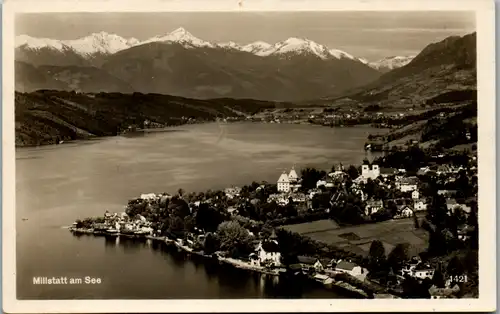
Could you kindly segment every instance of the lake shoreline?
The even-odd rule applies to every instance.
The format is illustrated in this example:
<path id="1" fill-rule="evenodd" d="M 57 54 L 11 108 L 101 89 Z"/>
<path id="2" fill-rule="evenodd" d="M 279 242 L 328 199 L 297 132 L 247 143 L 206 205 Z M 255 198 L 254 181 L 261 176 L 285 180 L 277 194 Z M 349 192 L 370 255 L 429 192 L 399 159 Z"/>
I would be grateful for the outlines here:
<path id="1" fill-rule="evenodd" d="M 128 239 L 124 236 L 115 240 L 120 250 L 110 250 L 109 244 L 104 250 L 101 246 L 104 236 L 99 240 L 89 236 L 80 237 L 62 234 L 58 229 L 77 218 L 102 216 L 103 208 L 112 212 L 123 212 L 124 200 L 131 200 L 145 191 L 176 191 L 181 187 L 188 195 L 193 191 L 216 191 L 230 187 L 246 185 L 250 182 L 262 180 L 273 182 L 284 167 L 289 168 L 292 164 L 329 170 L 332 159 L 347 164 L 359 164 L 366 153 L 361 149 L 367 134 L 374 132 L 365 126 L 333 129 L 322 126 L 249 122 L 220 124 L 210 123 L 173 127 L 169 130 L 185 130 L 185 132 L 156 133 L 138 137 L 125 137 L 95 138 L 83 141 L 16 150 L 16 175 L 19 237 L 19 296 L 77 297 L 76 291 L 45 291 L 30 284 L 31 277 L 42 272 L 69 273 L 77 267 L 83 272 L 107 278 L 110 285 L 133 285 L 138 282 L 146 285 L 146 289 L 126 289 L 119 286 L 108 289 L 101 287 L 98 296 L 115 298 L 125 295 L 160 298 L 187 295 L 195 297 L 268 297 L 274 295 L 314 298 L 335 294 L 324 290 L 294 287 L 294 277 L 291 285 L 281 285 L 289 279 L 280 280 L 278 285 L 249 281 L 243 290 L 239 281 L 228 277 L 233 271 L 243 277 L 259 278 L 260 274 L 251 275 L 230 266 L 218 267 L 206 274 L 195 269 L 188 260 L 181 264 L 184 253 L 154 241 L 155 245 L 167 250 L 159 256 L 148 251 L 152 241 Z M 121 271 L 133 272 L 138 268 L 143 269 L 147 277 L 123 278 Z M 82 261 L 78 256 L 80 251 L 93 256 L 91 264 Z M 211 268 L 210 262 L 204 263 L 201 256 L 192 259 Z M 144 243 L 144 247 L 126 246 L 133 242 Z M 219 283 L 209 275 L 216 275 L 225 282 Z M 161 283 L 148 283 L 156 277 L 161 279 Z M 174 281 L 185 281 L 181 284 L 170 285 Z M 91 290 L 81 287 L 82 291 L 91 294 Z M 40 263 L 34 264 L 38 257 L 42 258 Z M 64 254 L 50 254 L 58 250 Z M 129 264 L 122 262 L 132 257 Z M 136 255 L 128 255 L 133 249 Z M 116 269 L 109 265 L 121 265 Z M 178 255 L 179 261 L 171 257 Z"/>
<path id="2" fill-rule="evenodd" d="M 69 227 L 68 230 L 74 234 L 87 234 L 95 236 L 116 237 L 121 237 L 155 241 L 169 245 L 178 249 L 188 255 L 194 255 L 203 258 L 205 261 L 210 260 L 217 260 L 219 264 L 225 264 L 240 269 L 255 273 L 279 277 L 279 276 L 287 271 L 287 268 L 268 269 L 261 266 L 251 265 L 241 260 L 232 258 L 224 257 L 216 253 L 208 255 L 204 254 L 203 251 L 195 251 L 191 248 L 182 244 L 178 241 L 165 236 L 160 237 L 148 235 L 136 234 L 110 233 L 110 232 L 81 228 Z M 322 286 L 322 288 L 329 290 L 335 290 L 346 295 L 352 296 L 355 298 L 369 299 L 368 294 L 364 291 L 342 281 L 334 281 L 326 283 L 321 282 L 310 276 L 306 276 L 306 279 Z"/>
<path id="3" fill-rule="evenodd" d="M 94 135 L 79 139 L 65 140 L 59 143 L 45 142 L 38 144 L 15 144 L 15 149 L 32 148 L 52 147 L 65 146 L 68 144 L 73 144 L 86 143 L 94 141 L 101 141 L 106 139 L 138 137 L 150 134 L 158 133 L 181 132 L 187 131 L 180 128 L 188 126 L 194 126 L 216 124 L 221 124 L 221 122 L 213 121 L 207 121 L 209 122 L 193 123 L 169 126 L 158 128 L 141 129 L 114 135 L 106 135 L 100 136 Z M 236 121 L 232 122 L 223 122 L 222 125 L 235 124 L 244 124 L 283 125 L 307 125 L 313 127 L 326 128 L 324 127 L 343 129 L 343 126 L 337 126 L 331 127 L 309 122 L 297 123 L 274 123 L 258 121 Z M 374 128 L 368 124 L 358 124 L 356 125 L 349 126 L 349 128 Z"/>

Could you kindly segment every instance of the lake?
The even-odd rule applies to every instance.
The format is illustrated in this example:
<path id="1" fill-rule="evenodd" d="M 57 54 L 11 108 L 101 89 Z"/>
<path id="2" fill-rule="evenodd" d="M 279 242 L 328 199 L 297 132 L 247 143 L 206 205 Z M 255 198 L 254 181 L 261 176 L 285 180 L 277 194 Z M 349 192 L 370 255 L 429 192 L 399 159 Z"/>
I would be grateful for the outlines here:
<path id="1" fill-rule="evenodd" d="M 114 212 L 123 210 L 129 199 L 151 192 L 166 192 L 175 194 L 180 187 L 187 192 L 221 188 L 264 180 L 274 182 L 284 170 L 288 171 L 294 165 L 299 169 L 309 166 L 329 170 L 334 163 L 360 164 L 366 156 L 363 145 L 369 133 L 378 131 L 368 127 L 335 128 L 307 125 L 243 123 L 225 124 L 210 124 L 180 126 L 169 132 L 154 132 L 138 136 L 119 136 L 59 145 L 16 149 L 17 295 L 19 299 L 158 299 L 181 298 L 280 298 L 291 297 L 322 298 L 340 298 L 336 293 L 313 286 L 288 284 L 285 280 L 271 278 L 228 267 L 204 263 L 157 243 L 143 241 L 87 236 L 74 236 L 64 227 L 70 225 L 75 219 L 102 215 L 105 210 Z M 103 283 L 96 285 L 33 285 L 33 276 L 80 278 L 87 276 L 101 279 Z"/>

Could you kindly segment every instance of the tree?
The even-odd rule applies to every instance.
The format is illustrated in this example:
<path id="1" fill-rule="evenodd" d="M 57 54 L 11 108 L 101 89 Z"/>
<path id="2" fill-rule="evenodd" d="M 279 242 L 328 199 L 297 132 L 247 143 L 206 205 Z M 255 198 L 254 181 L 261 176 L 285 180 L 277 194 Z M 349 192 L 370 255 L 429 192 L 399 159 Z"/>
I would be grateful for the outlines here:
<path id="1" fill-rule="evenodd" d="M 83 223 L 80 219 L 78 219 L 75 221 L 76 223 L 75 227 L 78 228 L 83 228 L 84 224 Z"/>
<path id="2" fill-rule="evenodd" d="M 196 213 L 195 220 L 197 226 L 203 230 L 208 231 L 215 232 L 220 223 L 223 221 L 223 218 L 219 211 L 218 211 L 206 203 L 201 203 Z"/>
<path id="3" fill-rule="evenodd" d="M 378 240 L 374 240 L 371 244 L 369 252 L 369 258 L 372 272 L 380 269 L 381 264 L 385 262 L 386 258 L 385 253 L 385 249 L 382 242 Z"/>
<path id="4" fill-rule="evenodd" d="M 185 231 L 184 226 L 184 222 L 181 218 L 177 216 L 174 216 L 170 218 L 170 220 L 168 230 L 171 233 L 177 237 L 182 238 L 184 237 Z"/>
<path id="5" fill-rule="evenodd" d="M 191 213 L 189 206 L 184 200 L 177 197 L 173 197 L 169 203 L 168 207 L 168 211 L 173 215 L 183 219 L 188 215 Z"/>
<path id="6" fill-rule="evenodd" d="M 478 211 L 477 202 L 473 202 L 470 206 L 471 207 L 471 211 L 467 220 L 467 223 L 473 228 L 470 234 L 470 247 L 474 250 L 478 249 L 478 231 L 479 233 L 478 224 Z"/>
<path id="7" fill-rule="evenodd" d="M 193 231 L 193 230 L 195 226 L 195 218 L 193 216 L 189 215 L 184 218 L 184 229 L 189 232 Z"/>
<path id="8" fill-rule="evenodd" d="M 317 181 L 318 181 L 326 176 L 326 172 L 324 171 L 320 171 L 316 169 L 312 168 L 304 168 L 306 169 L 302 169 L 301 174 L 302 184 L 301 182 L 301 187 L 303 190 L 307 190 L 311 189 L 316 188 L 316 185 Z"/>
<path id="9" fill-rule="evenodd" d="M 351 165 L 350 165 L 347 171 L 347 173 L 352 180 L 356 179 L 359 175 L 359 171 L 358 170 L 355 166 Z"/>
<path id="10" fill-rule="evenodd" d="M 389 200 L 387 203 L 387 211 L 390 213 L 391 217 L 395 216 L 397 214 L 398 208 L 396 204 L 393 200 Z"/>
<path id="11" fill-rule="evenodd" d="M 417 215 L 416 217 L 416 213 L 413 213 L 414 225 L 415 229 L 419 229 L 420 228 L 420 224 Z"/>
<path id="12" fill-rule="evenodd" d="M 204 254 L 207 255 L 213 254 L 215 252 L 220 248 L 220 244 L 217 238 L 214 234 L 210 233 L 208 233 L 205 238 L 204 244 L 203 246 Z"/>
<path id="13" fill-rule="evenodd" d="M 290 196 L 289 201 L 284 208 L 285 213 L 286 217 L 294 217 L 298 215 L 298 212 L 295 206 L 292 198 Z"/>
<path id="14" fill-rule="evenodd" d="M 435 194 L 432 199 L 432 201 L 429 207 L 427 215 L 427 219 L 440 231 L 444 228 L 447 220 L 447 216 L 448 210 L 446 204 L 445 198 L 441 195 Z"/>
<path id="15" fill-rule="evenodd" d="M 472 192 L 472 188 L 469 180 L 469 176 L 467 174 L 465 170 L 461 170 L 459 173 L 457 178 L 455 182 L 457 193 L 459 193 L 465 198 L 471 196 Z"/>
<path id="16" fill-rule="evenodd" d="M 363 190 L 367 195 L 368 198 L 370 198 L 374 196 L 374 193 L 376 188 L 375 183 L 371 178 L 369 178 L 366 183 L 367 184 L 364 184 Z"/>
<path id="17" fill-rule="evenodd" d="M 251 238 L 248 231 L 244 228 L 236 221 L 224 221 L 218 226 L 217 231 L 217 235 L 220 241 L 222 250 L 230 251 L 232 249 L 236 247 L 250 249 L 250 244 Z"/>
<path id="18" fill-rule="evenodd" d="M 464 275 L 465 271 L 465 267 L 463 263 L 459 257 L 458 256 L 454 256 L 449 262 L 447 266 L 446 270 L 448 277 L 456 276 L 460 276 Z"/>
<path id="19" fill-rule="evenodd" d="M 402 284 L 403 292 L 407 298 L 429 298 L 430 296 L 428 289 L 429 289 L 429 285 L 427 282 L 419 283 L 417 279 L 413 277 L 407 277 L 403 282 Z"/>
<path id="20" fill-rule="evenodd" d="M 268 238 L 272 235 L 273 229 L 273 228 L 267 221 L 262 227 L 261 231 L 262 235 L 264 238 Z"/>
<path id="21" fill-rule="evenodd" d="M 439 288 L 444 288 L 445 286 L 445 276 L 443 272 L 441 264 L 439 264 L 437 268 L 435 270 L 432 280 L 433 285 L 434 285 Z"/>
<path id="22" fill-rule="evenodd" d="M 395 246 L 393 250 L 389 253 L 388 258 L 388 264 L 395 270 L 399 270 L 404 262 L 408 260 L 409 260 L 409 244 L 407 243 L 400 243 Z"/>

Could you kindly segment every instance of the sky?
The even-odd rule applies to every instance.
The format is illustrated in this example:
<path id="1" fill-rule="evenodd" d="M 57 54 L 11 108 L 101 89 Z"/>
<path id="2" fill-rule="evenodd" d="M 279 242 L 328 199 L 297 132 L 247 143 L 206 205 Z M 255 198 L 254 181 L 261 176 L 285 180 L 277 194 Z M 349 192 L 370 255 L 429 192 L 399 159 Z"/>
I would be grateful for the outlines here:
<path id="1" fill-rule="evenodd" d="M 16 15 L 15 34 L 58 39 L 75 39 L 97 32 L 103 31 L 116 34 L 126 38 L 133 37 L 142 40 L 159 35 L 164 35 L 182 26 L 192 34 L 201 39 L 214 42 L 223 42 L 232 41 L 243 44 L 259 40 L 273 44 L 291 37 L 306 38 L 334 49 L 339 49 L 357 57 L 373 61 L 390 56 L 416 54 L 430 43 L 438 41 L 452 35 L 463 35 L 475 31 L 475 16 L 473 12 L 448 11 L 394 12 L 344 12 L 189 12 L 149 13 L 33 13 Z"/>

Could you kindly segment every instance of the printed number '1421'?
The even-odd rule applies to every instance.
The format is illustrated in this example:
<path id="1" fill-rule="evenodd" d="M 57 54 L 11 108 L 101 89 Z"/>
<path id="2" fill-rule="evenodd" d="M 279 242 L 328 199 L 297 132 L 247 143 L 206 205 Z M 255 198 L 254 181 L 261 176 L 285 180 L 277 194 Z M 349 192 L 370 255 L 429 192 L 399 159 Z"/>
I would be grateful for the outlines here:
<path id="1" fill-rule="evenodd" d="M 462 275 L 458 276 L 452 276 L 449 278 L 451 282 L 462 283 L 468 282 L 467 281 L 467 275 Z"/>

